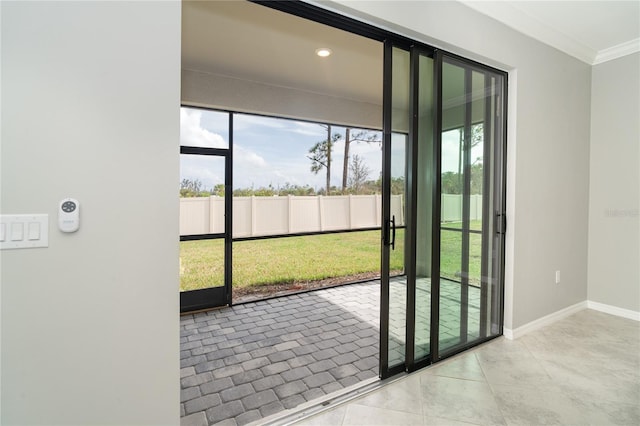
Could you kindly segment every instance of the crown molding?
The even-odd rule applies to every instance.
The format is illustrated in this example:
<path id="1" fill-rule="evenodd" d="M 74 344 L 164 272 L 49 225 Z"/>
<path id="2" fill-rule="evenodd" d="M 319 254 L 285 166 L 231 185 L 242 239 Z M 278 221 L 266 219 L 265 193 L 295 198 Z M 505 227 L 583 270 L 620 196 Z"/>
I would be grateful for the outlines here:
<path id="1" fill-rule="evenodd" d="M 594 65 L 608 61 L 640 51 L 640 39 L 636 39 L 599 51 L 589 47 L 571 37 L 530 15 L 525 11 L 520 9 L 517 2 L 501 1 L 488 1 L 458 0 L 463 4 L 476 11 L 496 20 L 521 33 L 561 51 L 590 65 Z"/>
<path id="2" fill-rule="evenodd" d="M 593 66 L 599 64 L 616 59 L 628 55 L 640 52 L 640 38 L 637 38 L 610 48 L 599 51 L 596 56 L 593 62 Z"/>
<path id="3" fill-rule="evenodd" d="M 478 12 L 488 16 L 521 33 L 547 45 L 559 50 L 588 64 L 592 64 L 598 52 L 588 47 L 527 13 L 519 8 L 513 2 L 479 1 L 460 0 L 461 3 Z"/>

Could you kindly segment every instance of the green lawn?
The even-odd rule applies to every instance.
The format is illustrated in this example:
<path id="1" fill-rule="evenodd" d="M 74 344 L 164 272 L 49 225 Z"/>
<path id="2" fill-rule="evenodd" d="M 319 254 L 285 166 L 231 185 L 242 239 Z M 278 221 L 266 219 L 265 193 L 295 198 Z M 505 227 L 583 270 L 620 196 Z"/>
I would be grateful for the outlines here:
<path id="1" fill-rule="evenodd" d="M 351 276 L 380 270 L 380 231 L 374 231 L 342 233 L 233 242 L 233 288 L 264 285 L 314 281 L 329 278 Z M 223 240 L 181 241 L 180 261 L 181 265 L 181 291 L 223 285 Z M 391 253 L 391 270 L 401 270 L 403 266 L 403 251 L 404 231 L 398 229 L 396 239 L 396 250 Z"/>
<path id="2" fill-rule="evenodd" d="M 366 231 L 244 241 L 233 243 L 233 288 L 253 286 L 306 282 L 332 278 L 353 276 L 358 274 L 376 272 L 380 270 L 380 231 Z M 224 249 L 223 240 L 184 241 L 180 243 L 181 291 L 218 286 L 223 285 L 224 271 Z M 448 278 L 459 279 L 456 275 L 460 270 L 461 232 L 442 230 L 441 275 Z M 471 234 L 470 259 L 470 278 L 472 282 L 479 282 L 480 274 L 481 235 Z M 391 256 L 391 270 L 401 271 L 403 267 L 404 230 L 399 229 L 396 238 L 396 249 Z M 460 224 L 451 223 L 444 226 L 459 229 Z"/>
<path id="3" fill-rule="evenodd" d="M 461 232 L 441 230 L 441 258 L 440 262 L 441 276 L 449 278 L 458 281 L 460 280 L 459 273 L 461 270 Z M 469 278 L 471 283 L 479 284 L 480 280 L 481 258 L 481 235 L 477 234 L 470 234 Z"/>

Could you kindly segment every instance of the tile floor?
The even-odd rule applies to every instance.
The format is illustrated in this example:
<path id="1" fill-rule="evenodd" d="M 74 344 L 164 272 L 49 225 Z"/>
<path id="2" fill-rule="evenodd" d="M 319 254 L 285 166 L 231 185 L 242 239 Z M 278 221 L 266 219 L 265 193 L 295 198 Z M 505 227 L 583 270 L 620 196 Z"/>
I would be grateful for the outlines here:
<path id="1" fill-rule="evenodd" d="M 186 426 L 201 426 L 218 424 L 243 425 L 298 406 L 378 376 L 378 355 L 380 283 L 376 280 L 239 305 L 181 317 L 181 425 Z M 390 286 L 389 360 L 391 365 L 404 359 L 406 281 L 396 276 Z M 441 294 L 441 342 L 459 343 L 460 283 L 442 281 Z M 423 308 L 416 313 L 418 328 L 425 343 L 417 348 L 428 354 L 430 283 L 428 279 L 419 279 L 417 287 L 419 303 Z M 479 331 L 479 289 L 469 287 L 469 336 L 477 336 Z"/>
<path id="2" fill-rule="evenodd" d="M 361 397 L 295 423 L 301 425 L 533 425 L 640 425 L 640 323 L 591 310 L 584 310 L 551 325 L 528 334 L 514 341 L 500 338 L 426 369 L 413 373 Z"/>

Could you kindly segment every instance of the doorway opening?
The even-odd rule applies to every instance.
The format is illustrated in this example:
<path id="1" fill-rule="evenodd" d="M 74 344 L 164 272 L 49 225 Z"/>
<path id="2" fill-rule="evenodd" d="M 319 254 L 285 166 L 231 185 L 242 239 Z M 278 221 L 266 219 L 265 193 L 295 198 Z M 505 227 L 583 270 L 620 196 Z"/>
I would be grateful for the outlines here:
<path id="1" fill-rule="evenodd" d="M 185 122 L 198 125 L 180 135 L 182 163 L 181 192 L 185 194 L 184 216 L 200 223 L 198 231 L 190 222 L 181 238 L 185 277 L 196 253 L 205 253 L 203 279 L 185 280 L 184 311 L 217 306 L 229 307 L 182 317 L 182 416 L 202 414 L 213 424 L 225 413 L 245 423 L 374 378 L 410 372 L 502 334 L 502 276 L 504 253 L 504 145 L 506 73 L 298 2 L 184 2 L 183 7 L 182 112 Z M 323 281 L 327 278 L 327 256 L 349 263 L 362 248 L 370 248 L 378 259 L 377 280 L 242 304 L 241 282 L 257 282 L 265 287 L 279 281 L 295 289 L 303 284 L 284 272 L 314 267 L 308 280 Z M 363 147 L 375 147 L 377 159 L 369 159 L 347 140 L 360 133 Z M 363 237 L 368 232 L 371 242 L 349 245 L 349 237 Z M 320 59 L 315 50 L 329 45 L 332 55 Z M 316 181 L 295 178 L 301 169 Z M 362 290 L 350 299 L 340 290 Z M 207 288 L 190 288 L 186 281 L 201 283 Z M 196 162 L 212 175 L 200 174 Z M 188 137 L 196 137 L 207 143 L 193 143 Z M 357 277 L 360 272 L 352 270 L 344 276 Z"/>

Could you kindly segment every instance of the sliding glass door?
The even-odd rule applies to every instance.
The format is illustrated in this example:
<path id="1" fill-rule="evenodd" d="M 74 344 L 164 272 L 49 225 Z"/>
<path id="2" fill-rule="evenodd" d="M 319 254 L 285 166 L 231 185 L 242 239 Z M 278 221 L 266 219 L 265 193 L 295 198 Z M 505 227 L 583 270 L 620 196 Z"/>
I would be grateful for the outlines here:
<path id="1" fill-rule="evenodd" d="M 502 310 L 504 242 L 504 101 L 505 75 L 487 67 L 444 54 L 414 47 L 405 48 L 386 43 L 385 48 L 385 82 L 383 196 L 383 240 L 382 249 L 380 373 L 383 378 L 403 370 L 412 371 L 502 333 Z M 405 267 L 403 276 L 390 277 L 389 258 L 394 249 L 394 220 L 390 207 L 391 185 L 399 175 L 397 170 L 403 170 L 402 176 L 405 189 Z M 397 138 L 398 133 L 406 135 L 404 139 Z"/>
<path id="2" fill-rule="evenodd" d="M 434 127 L 434 67 L 432 53 L 415 47 L 407 49 L 387 43 L 385 47 L 385 115 L 383 189 L 383 232 L 381 296 L 381 338 L 380 369 L 382 378 L 401 371 L 413 369 L 430 361 L 431 324 L 432 250 L 433 238 L 432 234 L 433 204 L 435 194 Z M 402 196 L 406 228 L 404 232 L 404 247 L 396 247 L 394 238 L 396 221 L 391 211 L 389 194 L 398 187 L 401 181 L 403 190 Z M 402 275 L 389 275 L 389 259 L 396 250 L 402 250 L 405 266 Z"/>
<path id="3" fill-rule="evenodd" d="M 410 82 L 409 75 L 409 52 L 386 43 L 384 48 L 385 66 L 384 96 L 385 100 L 384 116 L 382 190 L 383 203 L 382 238 L 380 350 L 380 375 L 384 378 L 404 370 L 407 347 L 407 299 L 408 275 L 412 272 L 406 269 L 413 263 L 407 260 L 407 254 L 411 255 L 412 238 L 413 228 L 411 224 L 410 206 L 407 199 L 411 192 L 410 183 L 407 179 L 407 164 L 412 145 L 408 119 Z M 400 192 L 401 208 L 405 217 L 404 247 L 396 246 L 397 221 L 391 207 L 391 192 Z M 390 267 L 390 259 L 397 252 L 402 252 L 404 267 L 400 273 L 392 274 Z"/>
<path id="4" fill-rule="evenodd" d="M 439 135 L 441 147 L 440 167 L 441 211 L 440 224 L 440 273 L 438 358 L 454 353 L 473 343 L 501 333 L 502 271 L 504 225 L 503 168 L 504 135 L 503 112 L 503 75 L 463 60 L 439 54 L 437 63 L 441 70 L 442 89 L 438 100 L 441 107 Z"/>
<path id="5" fill-rule="evenodd" d="M 438 50 L 409 39 L 319 9 L 303 2 L 263 2 L 266 6 L 293 13 L 384 43 L 383 106 L 382 215 L 380 223 L 382 230 L 381 258 L 380 375 L 386 377 L 401 371 L 410 371 L 444 358 L 502 333 L 502 322 L 505 214 L 505 139 L 506 73 Z M 183 174 L 185 187 L 216 174 L 225 178 L 205 183 L 216 194 L 206 194 L 209 202 L 224 207 L 224 215 L 194 231 L 181 232 L 183 269 L 188 267 L 190 240 L 210 240 L 218 256 L 207 264 L 215 267 L 203 288 L 187 289 L 186 279 L 181 299 L 194 299 L 193 307 L 200 307 L 205 295 L 215 296 L 209 304 L 231 304 L 231 253 L 232 222 L 249 230 L 241 235 L 236 229 L 236 237 L 249 239 L 286 234 L 325 231 L 322 220 L 318 220 L 319 228 L 296 227 L 283 220 L 265 227 L 265 235 L 255 233 L 257 222 L 236 212 L 234 221 L 231 198 L 233 149 L 240 153 L 240 144 L 233 148 L 233 142 L 209 138 L 203 144 L 190 141 L 181 143 L 184 171 L 193 158 L 206 161 L 208 173 Z M 314 141 L 326 147 L 326 196 L 331 193 L 330 155 L 332 142 L 330 131 L 327 138 L 314 136 Z M 365 99 L 380 99 L 369 94 L 360 101 L 375 117 L 377 104 Z M 221 113 L 226 121 L 232 138 L 233 114 Z M 363 77 L 380 65 L 375 59 L 369 68 L 361 67 Z M 306 151 L 297 157 L 302 161 L 313 160 Z M 314 208 L 308 218 L 320 217 L 320 209 Z M 371 57 L 379 55 L 378 44 L 374 43 Z M 214 117 L 206 117 L 206 124 L 215 127 Z M 274 152 L 272 143 L 264 143 L 262 147 Z M 248 165 L 246 169 L 258 173 L 259 168 Z M 345 93 L 335 96 L 335 100 L 348 98 Z M 248 175 L 238 168 L 235 177 Z M 402 259 L 400 268 L 390 260 Z M 347 164 L 348 153 L 345 149 L 343 166 Z"/>
<path id="6" fill-rule="evenodd" d="M 411 172 L 414 184 L 415 228 L 415 282 L 413 294 L 409 294 L 410 304 L 414 310 L 413 319 L 415 332 L 413 353 L 408 353 L 407 364 L 409 371 L 418 368 L 431 362 L 431 323 L 437 324 L 437 319 L 433 319 L 432 295 L 435 282 L 433 264 L 434 224 L 438 217 L 434 213 L 438 192 L 436 186 L 437 147 L 434 129 L 435 122 L 434 71 L 434 63 L 433 56 L 416 48 L 412 50 L 412 122 L 412 133 L 416 139 Z"/>

